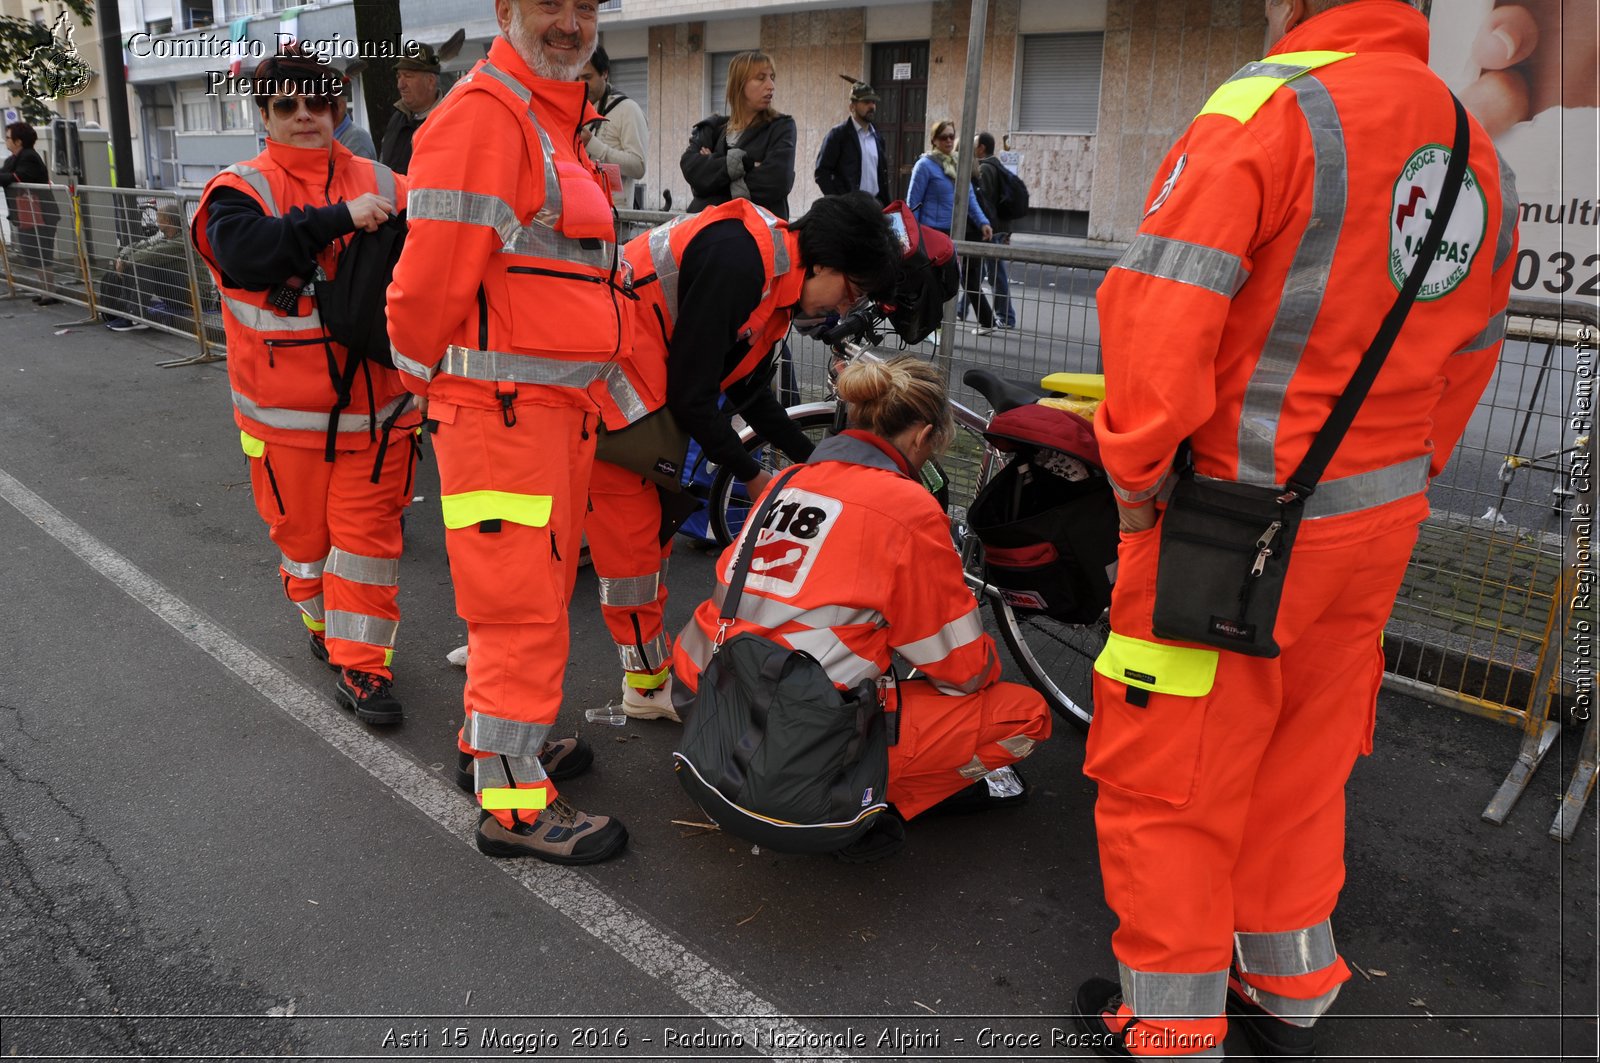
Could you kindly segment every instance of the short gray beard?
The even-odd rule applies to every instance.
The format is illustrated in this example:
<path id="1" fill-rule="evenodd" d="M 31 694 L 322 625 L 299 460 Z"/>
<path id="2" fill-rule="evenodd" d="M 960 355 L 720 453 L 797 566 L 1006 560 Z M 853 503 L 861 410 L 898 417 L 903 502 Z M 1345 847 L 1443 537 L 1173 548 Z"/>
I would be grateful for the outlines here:
<path id="1" fill-rule="evenodd" d="M 561 81 L 576 81 L 592 56 L 599 39 L 593 39 L 572 64 L 557 63 L 550 60 L 544 53 L 542 40 L 533 38 L 527 29 L 522 18 L 520 5 L 513 5 L 510 25 L 504 33 L 519 55 L 540 78 Z"/>

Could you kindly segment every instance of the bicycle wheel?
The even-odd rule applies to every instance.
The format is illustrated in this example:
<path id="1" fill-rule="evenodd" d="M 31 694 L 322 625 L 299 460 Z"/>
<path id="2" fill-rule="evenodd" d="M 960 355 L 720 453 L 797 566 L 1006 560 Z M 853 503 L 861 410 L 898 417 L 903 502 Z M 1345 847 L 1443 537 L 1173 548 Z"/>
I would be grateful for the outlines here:
<path id="1" fill-rule="evenodd" d="M 744 483 L 733 474 L 732 470 L 724 466 L 718 470 L 712 482 L 708 499 L 708 527 L 719 546 L 729 545 L 742 527 L 751 507 Z M 790 418 L 813 443 L 820 443 L 833 428 L 834 413 L 826 411 L 817 411 Z M 747 450 L 760 464 L 764 470 L 775 473 L 791 464 L 783 454 L 758 436 L 753 436 L 746 444 Z"/>
<path id="2" fill-rule="evenodd" d="M 995 612 L 1002 639 L 1011 655 L 1031 684 L 1038 689 L 1055 712 L 1081 731 L 1087 731 L 1093 713 L 1092 698 L 1093 663 L 1106 642 L 1110 629 L 1108 615 L 1088 625 L 1067 624 L 1038 613 L 1016 613 L 1005 602 L 995 601 Z"/>

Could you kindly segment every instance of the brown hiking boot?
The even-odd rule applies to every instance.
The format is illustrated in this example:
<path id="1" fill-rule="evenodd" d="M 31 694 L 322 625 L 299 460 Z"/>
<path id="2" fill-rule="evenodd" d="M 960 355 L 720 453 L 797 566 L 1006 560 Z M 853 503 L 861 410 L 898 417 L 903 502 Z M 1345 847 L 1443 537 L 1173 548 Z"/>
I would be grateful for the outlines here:
<path id="1" fill-rule="evenodd" d="M 577 736 L 547 741 L 538 754 L 538 758 L 549 779 L 558 782 L 581 775 L 591 767 L 593 762 L 593 751 L 587 742 Z M 475 793 L 475 771 L 473 754 L 458 751 L 458 761 L 454 776 L 456 784 L 463 792 L 471 794 Z"/>
<path id="2" fill-rule="evenodd" d="M 557 864 L 574 865 L 597 863 L 620 854 L 626 845 L 628 834 L 622 823 L 608 816 L 594 816 L 579 811 L 558 797 L 531 822 L 524 822 L 519 815 L 516 827 L 507 828 L 488 811 L 481 811 L 476 837 L 479 852 L 496 857 L 534 857 Z"/>

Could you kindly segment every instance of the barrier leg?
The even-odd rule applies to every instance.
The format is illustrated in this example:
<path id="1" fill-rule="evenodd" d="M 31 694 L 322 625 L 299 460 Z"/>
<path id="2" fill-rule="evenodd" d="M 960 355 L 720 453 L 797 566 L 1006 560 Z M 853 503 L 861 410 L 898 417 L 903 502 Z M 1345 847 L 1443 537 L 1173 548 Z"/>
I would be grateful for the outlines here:
<path id="1" fill-rule="evenodd" d="M 1580 753 L 1580 758 L 1560 807 L 1549 831 L 1549 836 L 1566 843 L 1571 840 L 1596 781 L 1597 762 L 1600 758 L 1600 733 L 1597 733 L 1596 720 L 1592 715 L 1584 732 Z"/>

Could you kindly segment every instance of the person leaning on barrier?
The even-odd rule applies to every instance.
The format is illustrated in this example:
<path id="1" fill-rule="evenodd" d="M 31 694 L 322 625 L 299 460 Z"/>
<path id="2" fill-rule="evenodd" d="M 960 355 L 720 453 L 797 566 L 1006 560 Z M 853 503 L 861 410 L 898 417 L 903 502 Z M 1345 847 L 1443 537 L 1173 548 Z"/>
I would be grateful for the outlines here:
<path id="1" fill-rule="evenodd" d="M 720 615 L 739 543 L 729 547 L 718 562 L 716 593 L 698 607 L 673 650 L 674 698 L 681 713 L 693 713 L 701 675 L 718 640 L 749 632 L 814 656 L 842 691 L 889 673 L 894 653 L 919 673 L 888 694 L 889 709 L 898 708 L 898 741 L 890 747 L 887 798 L 894 808 L 843 857 L 861 859 L 888 854 L 904 836 L 902 823 L 959 794 L 962 806 L 975 809 L 1017 802 L 1025 793 L 992 798 L 985 776 L 1025 757 L 1051 733 L 1050 713 L 1041 695 L 1029 686 L 1000 681 L 1000 659 L 950 539 L 948 518 L 916 472 L 946 447 L 955 429 L 948 397 L 937 368 L 909 354 L 881 361 L 856 360 L 840 374 L 837 387 L 849 410 L 849 428 L 819 444 L 805 466 L 782 484 L 781 499 L 757 542 L 734 622 L 722 633 Z"/>
<path id="2" fill-rule="evenodd" d="M 399 723 L 403 709 L 392 691 L 391 665 L 399 618 L 397 599 L 402 513 L 411 496 L 412 432 L 421 422 L 397 372 L 358 358 L 329 338 L 318 313 L 314 274 L 334 275 L 346 240 L 357 229 L 372 230 L 405 205 L 405 183 L 383 165 L 356 157 L 332 139 L 331 91 L 339 75 L 311 54 L 291 50 L 263 60 L 255 70 L 256 101 L 267 136 L 265 151 L 246 162 L 229 166 L 207 184 L 191 227 L 192 240 L 220 290 L 235 419 L 249 464 L 255 504 L 281 554 L 280 572 L 288 598 L 299 608 L 315 656 L 340 670 L 336 698 L 366 723 Z"/>
<path id="3" fill-rule="evenodd" d="M 126 331 L 148 327 L 135 320 L 150 315 L 159 299 L 167 314 L 188 316 L 189 292 L 182 207 L 175 203 L 167 203 L 158 208 L 156 216 L 157 233 L 119 250 L 111 269 L 102 276 L 98 295 L 102 310 L 108 314 L 105 325 L 114 331 Z"/>
<path id="4" fill-rule="evenodd" d="M 428 399 L 439 469 L 445 537 L 458 613 L 467 623 L 470 661 L 464 694 L 465 721 L 458 738 L 458 781 L 475 790 L 482 805 L 476 843 L 485 854 L 582 865 L 622 853 L 628 832 L 618 819 L 581 812 L 558 798 L 554 782 L 588 769 L 594 753 L 575 738 L 552 740 L 569 652 L 568 604 L 575 581 L 598 422 L 595 392 L 603 391 L 629 330 L 615 240 L 614 213 L 603 176 L 584 151 L 578 132 L 596 116 L 577 77 L 596 45 L 599 0 L 495 0 L 500 36 L 419 131 L 412 160 L 408 239 L 388 291 L 388 332 L 407 387 Z"/>
<path id="5" fill-rule="evenodd" d="M 820 319 L 832 312 L 846 313 L 864 294 L 890 285 L 898 253 L 876 200 L 860 192 L 818 200 L 804 216 L 788 225 L 743 199 L 680 218 L 630 241 L 625 250 L 634 278 L 634 344 L 620 362 L 622 382 L 602 402 L 603 423 L 613 431 L 665 406 L 711 461 L 730 468 L 756 496 L 771 477 L 744 447 L 731 423 L 735 413 L 794 461 L 809 458 L 813 445 L 788 417 L 771 388 L 780 343 L 793 318 Z M 600 588 L 602 612 L 624 668 L 623 709 L 631 717 L 678 719 L 671 698 L 668 639 L 663 627 L 664 577 L 672 540 L 661 541 L 662 506 L 656 486 L 641 475 L 605 461 L 597 461 L 590 486 L 589 545 Z"/>
<path id="6" fill-rule="evenodd" d="M 0 166 L 0 189 L 5 189 L 11 226 L 23 264 L 37 270 L 41 281 L 47 292 L 52 288 L 56 233 L 60 218 L 60 209 L 52 191 L 15 187 L 19 184 L 49 184 L 49 171 L 36 149 L 37 133 L 28 122 L 17 121 L 5 126 L 5 142 L 9 155 Z M 38 294 L 31 300 L 37 305 L 50 305 L 59 301 L 49 294 Z M 38 206 L 26 219 L 22 208 L 25 198 Z"/>
<path id="7" fill-rule="evenodd" d="M 1102 1055 L 1219 1058 L 1230 1019 L 1241 1025 L 1261 1056 L 1311 1058 L 1315 1026 L 1351 974 L 1335 946 L 1330 921 L 1344 878 L 1345 786 L 1357 757 L 1370 751 L 1384 661 L 1380 640 L 1427 506 L 1426 485 L 1441 472 L 1496 365 L 1517 246 L 1515 184 L 1480 125 L 1470 121 L 1469 173 L 1422 292 L 1304 511 L 1273 632 L 1279 656 L 1253 656 L 1157 638 L 1151 616 L 1168 489 L 1181 445 L 1192 447 L 1195 477 L 1284 489 L 1396 300 L 1443 187 L 1456 121 L 1450 93 L 1428 66 L 1428 20 L 1402 0 L 1267 0 L 1269 56 L 1244 68 L 1214 93 L 1160 166 L 1135 240 L 1098 290 L 1107 393 L 1094 421 L 1104 466 L 1118 495 L 1123 528 L 1107 650 L 1097 663 L 1085 772 L 1098 783 L 1096 824 L 1106 899 L 1121 921 L 1111 940 L 1122 976 L 1083 983 L 1075 1006 Z"/>

